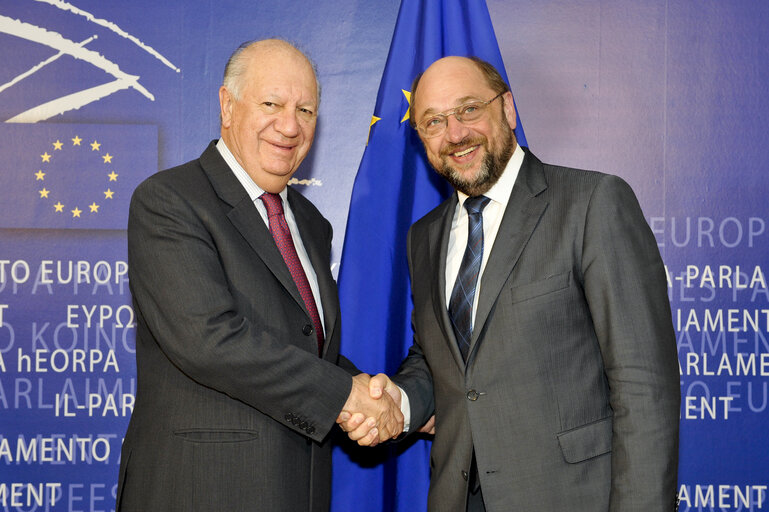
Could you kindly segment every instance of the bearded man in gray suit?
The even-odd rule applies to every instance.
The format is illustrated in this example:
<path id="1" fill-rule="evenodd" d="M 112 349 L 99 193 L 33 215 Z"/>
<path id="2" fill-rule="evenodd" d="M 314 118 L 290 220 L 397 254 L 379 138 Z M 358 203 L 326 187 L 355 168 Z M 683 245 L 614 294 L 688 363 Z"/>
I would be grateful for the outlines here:
<path id="1" fill-rule="evenodd" d="M 370 399 L 367 377 L 339 354 L 340 324 L 337 291 L 330 271 L 331 225 L 309 201 L 286 185 L 313 143 L 320 92 L 312 65 L 302 53 L 285 41 L 267 40 L 243 45 L 229 59 L 219 97 L 221 113 L 221 140 L 212 142 L 199 159 L 152 176 L 137 188 L 131 202 L 128 230 L 129 277 L 137 320 L 136 350 L 138 381 L 136 403 L 123 444 L 117 499 L 118 511 L 242 511 L 325 512 L 330 506 L 331 447 L 327 436 L 341 410 L 360 411 L 373 418 L 383 439 L 400 433 L 403 419 L 395 403 Z"/>
<path id="2" fill-rule="evenodd" d="M 679 406 L 679 371 L 664 269 L 656 243 L 631 188 L 616 176 L 543 164 L 527 149 L 518 146 L 513 131 L 517 123 L 512 94 L 494 67 L 478 59 L 448 57 L 433 63 L 413 85 L 410 121 L 418 131 L 431 165 L 456 188 L 456 193 L 412 226 L 407 242 L 412 283 L 414 343 L 392 383 L 382 374 L 369 381 L 373 396 L 392 396 L 402 406 L 411 427 L 425 424 L 434 413 L 435 436 L 431 454 L 430 511 L 642 512 L 675 510 L 676 500 Z M 352 438 L 365 445 L 380 442 L 362 422 L 363 415 L 342 413 L 339 419 Z"/>

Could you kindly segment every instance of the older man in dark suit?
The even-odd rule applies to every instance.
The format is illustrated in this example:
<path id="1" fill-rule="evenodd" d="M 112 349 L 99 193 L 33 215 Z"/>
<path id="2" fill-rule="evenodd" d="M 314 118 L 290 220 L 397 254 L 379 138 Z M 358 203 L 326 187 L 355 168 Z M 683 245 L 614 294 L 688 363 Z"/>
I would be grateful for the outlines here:
<path id="1" fill-rule="evenodd" d="M 119 511 L 303 511 L 322 512 L 329 508 L 331 451 L 327 437 L 340 410 L 361 411 L 375 419 L 381 440 L 401 432 L 402 416 L 394 403 L 369 399 L 368 378 L 339 354 L 340 320 L 336 287 L 330 272 L 331 227 L 314 206 L 287 184 L 313 143 L 319 97 L 316 75 L 307 57 L 285 41 L 267 40 L 241 46 L 229 60 L 219 95 L 221 111 L 221 140 L 212 142 L 199 159 L 155 175 L 139 186 L 132 199 L 128 230 L 129 274 L 137 320 L 137 356 L 138 386 L 136 404 L 123 445 L 117 501 Z"/>
<path id="2" fill-rule="evenodd" d="M 513 97 L 495 68 L 477 59 L 447 57 L 432 64 L 412 87 L 411 122 L 417 128 L 431 165 L 457 189 L 455 194 L 411 227 L 408 250 L 414 305 L 414 345 L 393 380 L 404 390 L 411 427 L 424 424 L 434 412 L 435 438 L 432 448 L 429 511 L 472 511 L 645 512 L 674 510 L 678 456 L 679 380 L 676 350 L 663 265 L 654 239 L 630 186 L 615 176 L 545 164 L 516 143 Z M 362 445 L 379 442 L 361 422 L 362 415 L 341 414 L 339 419 Z M 399 389 L 381 375 L 371 380 L 371 392 L 401 398 Z"/>

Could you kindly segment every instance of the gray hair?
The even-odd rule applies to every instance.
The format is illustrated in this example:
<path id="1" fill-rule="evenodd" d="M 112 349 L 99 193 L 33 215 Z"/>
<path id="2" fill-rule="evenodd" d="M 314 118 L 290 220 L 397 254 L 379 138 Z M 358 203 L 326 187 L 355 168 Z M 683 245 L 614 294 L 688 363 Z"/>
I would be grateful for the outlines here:
<path id="1" fill-rule="evenodd" d="M 320 104 L 321 88 L 315 63 L 301 50 L 294 44 L 288 41 L 281 39 L 269 39 L 267 40 L 253 40 L 242 43 L 230 56 L 225 67 L 222 85 L 231 93 L 235 100 L 239 100 L 243 83 L 243 76 L 246 72 L 248 67 L 248 60 L 245 56 L 246 50 L 254 45 L 270 41 L 286 45 L 296 51 L 305 58 L 312 68 L 316 83 L 318 105 Z"/>

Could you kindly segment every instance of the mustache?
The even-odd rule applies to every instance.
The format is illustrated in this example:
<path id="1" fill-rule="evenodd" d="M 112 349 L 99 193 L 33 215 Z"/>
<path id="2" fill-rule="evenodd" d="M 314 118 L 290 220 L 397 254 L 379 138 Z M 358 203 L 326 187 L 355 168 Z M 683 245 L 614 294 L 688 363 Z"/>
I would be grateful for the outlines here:
<path id="1" fill-rule="evenodd" d="M 456 143 L 447 143 L 440 151 L 440 156 L 446 156 L 471 146 L 482 145 L 486 145 L 488 138 L 482 135 L 471 137 L 467 137 Z"/>

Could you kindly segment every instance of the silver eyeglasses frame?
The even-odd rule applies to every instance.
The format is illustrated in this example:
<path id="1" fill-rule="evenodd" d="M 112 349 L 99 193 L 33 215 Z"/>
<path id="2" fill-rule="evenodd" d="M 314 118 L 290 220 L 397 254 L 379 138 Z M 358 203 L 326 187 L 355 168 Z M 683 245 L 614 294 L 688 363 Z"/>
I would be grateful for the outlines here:
<path id="1" fill-rule="evenodd" d="M 508 91 L 504 91 L 487 101 L 474 101 L 466 103 L 440 113 L 430 114 L 427 117 L 417 124 L 417 129 L 423 138 L 433 138 L 444 134 L 448 125 L 448 119 L 452 114 L 461 124 L 470 124 L 482 118 L 490 104 Z"/>

